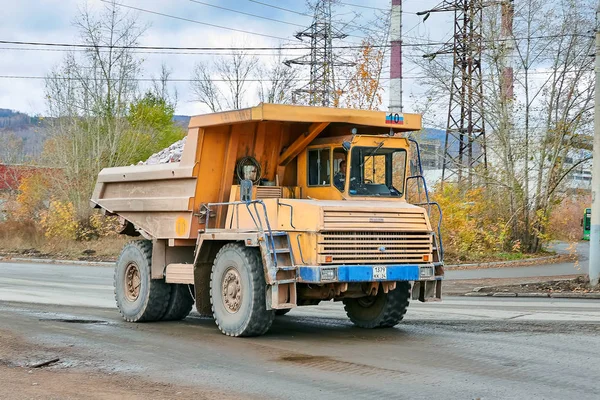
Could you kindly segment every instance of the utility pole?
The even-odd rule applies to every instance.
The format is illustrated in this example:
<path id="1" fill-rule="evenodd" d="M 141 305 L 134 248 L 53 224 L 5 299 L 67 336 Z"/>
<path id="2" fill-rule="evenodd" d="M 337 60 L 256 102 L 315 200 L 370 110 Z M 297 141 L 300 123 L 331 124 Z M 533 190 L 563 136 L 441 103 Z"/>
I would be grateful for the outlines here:
<path id="1" fill-rule="evenodd" d="M 298 40 L 310 39 L 310 53 L 299 58 L 283 61 L 287 66 L 296 65 L 310 66 L 310 79 L 308 84 L 293 92 L 293 103 L 303 102 L 309 105 L 328 107 L 334 105 L 339 96 L 335 75 L 336 67 L 353 67 L 354 63 L 342 60 L 334 52 L 333 48 L 334 40 L 345 39 L 348 35 L 334 28 L 332 22 L 332 0 L 318 0 L 315 5 L 313 22 L 311 26 L 295 35 Z"/>
<path id="2" fill-rule="evenodd" d="M 444 162 L 442 172 L 442 182 L 446 181 L 455 176 L 458 183 L 470 187 L 473 183 L 473 170 L 481 164 L 487 169 L 486 139 L 485 134 L 483 95 L 483 86 L 481 69 L 483 8 L 489 5 L 482 0 L 444 0 L 433 9 L 417 12 L 417 15 L 424 15 L 424 21 L 433 13 L 442 12 L 454 12 L 454 35 L 451 43 L 447 43 L 438 51 L 422 56 L 433 60 L 437 55 L 453 54 L 453 70 L 450 87 L 450 98 L 448 112 L 444 156 Z"/>
<path id="3" fill-rule="evenodd" d="M 390 35 L 391 54 L 390 61 L 390 86 L 389 111 L 395 113 L 402 113 L 403 109 L 402 98 L 402 0 L 392 0 Z"/>
<path id="4" fill-rule="evenodd" d="M 590 240 L 589 272 L 590 284 L 594 286 L 598 285 L 600 277 L 600 195 L 600 109 L 600 11 L 600 3 L 596 12 L 596 30 L 595 73 L 595 100 L 594 123 L 593 156 L 592 179 L 592 200 L 591 217 Z"/>

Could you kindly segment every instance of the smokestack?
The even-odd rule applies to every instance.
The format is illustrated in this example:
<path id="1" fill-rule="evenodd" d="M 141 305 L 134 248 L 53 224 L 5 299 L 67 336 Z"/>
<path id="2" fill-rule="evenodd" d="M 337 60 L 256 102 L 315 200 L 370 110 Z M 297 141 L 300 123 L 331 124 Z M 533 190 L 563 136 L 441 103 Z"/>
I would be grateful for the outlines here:
<path id="1" fill-rule="evenodd" d="M 390 35 L 391 52 L 390 67 L 390 81 L 389 104 L 389 111 L 394 112 L 401 113 L 403 108 L 402 99 L 402 13 L 402 0 L 392 0 Z"/>

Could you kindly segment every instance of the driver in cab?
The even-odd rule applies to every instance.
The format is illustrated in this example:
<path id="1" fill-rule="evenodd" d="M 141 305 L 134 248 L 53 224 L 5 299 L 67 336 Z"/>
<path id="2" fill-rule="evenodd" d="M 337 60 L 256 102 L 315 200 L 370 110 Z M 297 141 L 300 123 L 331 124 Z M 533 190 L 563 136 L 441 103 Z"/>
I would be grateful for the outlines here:
<path id="1" fill-rule="evenodd" d="M 343 193 L 345 184 L 346 176 L 346 160 L 342 160 L 339 165 L 339 169 L 337 172 L 334 176 L 334 184 L 338 190 L 342 191 Z"/>

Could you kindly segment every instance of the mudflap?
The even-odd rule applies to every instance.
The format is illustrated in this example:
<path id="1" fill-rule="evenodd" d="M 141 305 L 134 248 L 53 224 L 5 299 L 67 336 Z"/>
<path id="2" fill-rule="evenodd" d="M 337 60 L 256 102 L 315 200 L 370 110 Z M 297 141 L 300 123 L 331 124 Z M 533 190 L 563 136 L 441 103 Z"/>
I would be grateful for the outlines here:
<path id="1" fill-rule="evenodd" d="M 422 302 L 441 301 L 442 295 L 442 281 L 440 278 L 435 280 L 425 281 L 415 281 L 412 288 L 412 299 L 417 300 Z"/>

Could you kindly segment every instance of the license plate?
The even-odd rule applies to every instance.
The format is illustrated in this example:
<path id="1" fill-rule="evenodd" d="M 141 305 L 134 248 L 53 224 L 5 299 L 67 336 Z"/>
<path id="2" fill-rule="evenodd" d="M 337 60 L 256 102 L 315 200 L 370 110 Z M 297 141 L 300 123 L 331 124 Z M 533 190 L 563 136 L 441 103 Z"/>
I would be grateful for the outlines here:
<path id="1" fill-rule="evenodd" d="M 377 267 L 373 267 L 373 279 L 376 280 L 383 280 L 387 279 L 387 267 L 383 266 L 375 266 Z"/>

